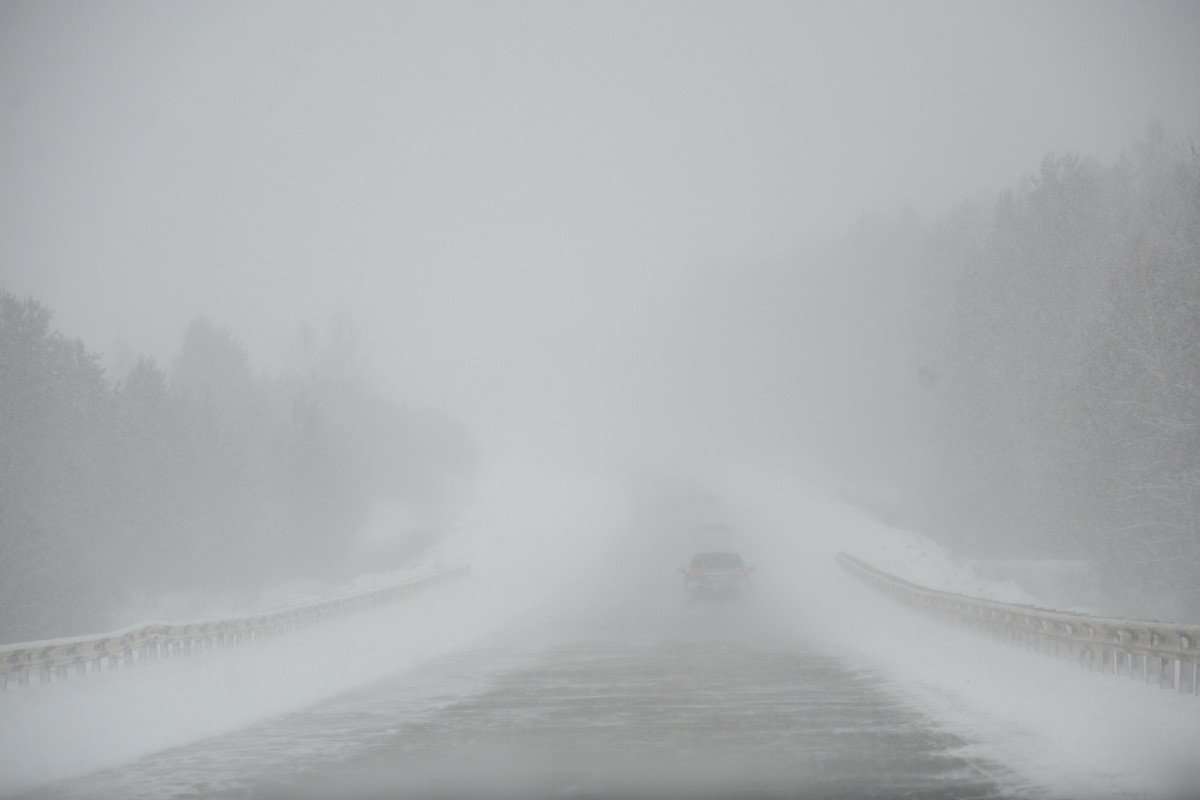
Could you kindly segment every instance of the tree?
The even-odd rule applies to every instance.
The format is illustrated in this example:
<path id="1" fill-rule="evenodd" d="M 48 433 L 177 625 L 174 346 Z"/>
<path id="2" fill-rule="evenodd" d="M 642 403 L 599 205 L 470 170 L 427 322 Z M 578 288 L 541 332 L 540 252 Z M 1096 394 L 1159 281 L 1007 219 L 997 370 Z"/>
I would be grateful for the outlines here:
<path id="1" fill-rule="evenodd" d="M 0 583 L 5 599 L 0 605 L 0 636 L 10 639 L 32 632 L 66 632 L 72 622 L 81 622 L 89 616 L 75 607 L 78 597 L 89 597 L 103 581 L 86 557 L 95 530 L 92 525 L 97 508 L 102 505 L 103 429 L 111 413 L 111 400 L 98 357 L 85 349 L 81 341 L 69 340 L 50 329 L 51 312 L 33 299 L 22 301 L 7 293 L 0 294 L 0 531 L 7 555 L 0 562 Z"/>

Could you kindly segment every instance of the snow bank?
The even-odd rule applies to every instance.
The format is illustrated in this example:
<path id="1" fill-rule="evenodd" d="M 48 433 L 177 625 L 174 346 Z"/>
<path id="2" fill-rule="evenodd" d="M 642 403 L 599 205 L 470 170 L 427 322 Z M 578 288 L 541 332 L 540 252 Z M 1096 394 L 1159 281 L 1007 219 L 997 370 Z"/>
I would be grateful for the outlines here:
<path id="1" fill-rule="evenodd" d="M 460 536 L 440 554 L 442 559 L 466 560 L 472 564 L 472 578 L 441 585 L 394 605 L 258 644 L 0 694 L 0 795 L 10 795 L 42 784 L 113 766 L 153 752 L 237 729 L 272 716 L 304 708 L 333 694 L 417 667 L 438 656 L 464 649 L 519 625 L 552 599 L 559 605 L 571 594 L 563 591 L 580 571 L 589 572 L 626 516 L 620 494 L 595 477 L 552 470 L 534 463 L 509 460 L 494 464 L 481 477 Z M 408 577 L 398 572 L 365 577 L 347 589 L 360 590 Z"/>
<path id="2" fill-rule="evenodd" d="M 1019 784 L 1010 788 L 1057 798 L 1139 797 L 1191 799 L 1200 785 L 1200 764 L 1193 753 L 1200 738 L 1200 698 L 1145 687 L 1129 680 L 1088 672 L 925 617 L 882 596 L 838 568 L 833 557 L 842 550 L 882 568 L 931 587 L 1014 602 L 1036 602 L 1005 582 L 987 582 L 956 557 L 915 534 L 891 529 L 844 503 L 784 475 L 744 470 L 716 478 L 747 521 L 759 567 L 757 588 L 773 593 L 777 607 L 787 611 L 780 623 L 843 653 L 848 662 L 861 664 L 889 678 L 887 688 L 915 707 L 976 743 L 964 755 L 1003 766 L 1017 774 Z"/>
<path id="3" fill-rule="evenodd" d="M 870 564 L 907 580 L 933 589 L 1004 602 L 1040 606 L 1045 602 L 1029 593 L 1014 581 L 989 579 L 980 573 L 974 561 L 956 556 L 951 551 L 916 532 L 879 526 L 864 516 L 863 535 L 843 548 L 844 552 Z M 845 508 L 846 512 L 851 515 L 856 511 L 852 508 Z"/>

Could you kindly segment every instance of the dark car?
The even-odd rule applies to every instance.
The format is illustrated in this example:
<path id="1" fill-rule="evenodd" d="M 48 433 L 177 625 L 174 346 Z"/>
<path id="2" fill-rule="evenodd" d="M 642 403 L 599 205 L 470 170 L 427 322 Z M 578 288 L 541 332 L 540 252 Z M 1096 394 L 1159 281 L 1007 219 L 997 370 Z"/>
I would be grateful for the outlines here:
<path id="1" fill-rule="evenodd" d="M 688 594 L 689 600 L 704 599 L 735 599 L 742 596 L 749 587 L 750 575 L 755 569 L 745 565 L 739 554 L 731 552 L 718 551 L 695 554 L 688 567 L 678 570 L 685 575 L 685 584 Z"/>

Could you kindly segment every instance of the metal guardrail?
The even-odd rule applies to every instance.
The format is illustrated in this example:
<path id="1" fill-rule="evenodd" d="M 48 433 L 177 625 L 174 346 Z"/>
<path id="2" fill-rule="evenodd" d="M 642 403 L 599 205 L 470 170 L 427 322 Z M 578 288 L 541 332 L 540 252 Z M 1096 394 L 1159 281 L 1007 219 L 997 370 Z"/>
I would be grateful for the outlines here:
<path id="1" fill-rule="evenodd" d="M 840 565 L 853 575 L 900 601 L 927 613 L 1036 652 L 1078 663 L 1081 668 L 1144 680 L 1148 686 L 1156 680 L 1160 688 L 1176 689 L 1181 693 L 1200 694 L 1200 626 L 1094 616 L 989 600 L 928 588 L 887 573 L 844 553 L 839 553 L 837 559 Z"/>
<path id="2" fill-rule="evenodd" d="M 0 646 L 0 689 L 7 689 L 14 675 L 18 686 L 28 686 L 32 676 L 37 675 L 40 682 L 102 672 L 165 659 L 187 656 L 198 652 L 244 645 L 272 638 L 331 619 L 394 601 L 451 578 L 469 574 L 469 566 L 460 566 L 445 569 L 388 587 L 284 608 L 259 614 L 193 623 L 146 623 L 122 630 L 93 636 Z"/>

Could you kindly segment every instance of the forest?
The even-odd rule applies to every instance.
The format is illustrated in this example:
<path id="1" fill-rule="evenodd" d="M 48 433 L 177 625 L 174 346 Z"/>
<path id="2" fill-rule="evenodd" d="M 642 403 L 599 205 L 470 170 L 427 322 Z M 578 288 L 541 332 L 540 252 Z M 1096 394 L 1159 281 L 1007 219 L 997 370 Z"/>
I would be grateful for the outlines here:
<path id="1" fill-rule="evenodd" d="M 1047 155 L 1037 172 L 990 204 L 970 203 L 919 237 L 899 236 L 914 271 L 916 305 L 931 312 L 913 319 L 914 371 L 921 387 L 920 422 L 923 456 L 911 489 L 921 498 L 926 524 L 963 549 L 983 555 L 1023 554 L 1084 559 L 1096 563 L 1105 592 L 1126 613 L 1200 620 L 1200 151 L 1196 137 L 1180 139 L 1156 126 L 1112 164 L 1068 154 Z"/>
<path id="2" fill-rule="evenodd" d="M 107 375 L 100 355 L 53 329 L 51 311 L 36 300 L 0 293 L 0 538 L 6 545 L 0 564 L 0 642 L 27 640 L 110 630 L 125 609 L 142 605 L 155 609 L 163 596 L 197 590 L 224 602 L 241 597 L 251 604 L 259 591 L 301 578 L 335 585 L 361 573 L 393 567 L 430 545 L 452 517 L 458 491 L 475 466 L 473 445 L 462 426 L 434 412 L 407 407 L 373 387 L 351 325 L 333 321 L 321 335 L 306 327 L 295 339 L 295 368 L 276 376 L 254 374 L 246 351 L 232 332 L 200 317 L 187 326 L 179 352 L 167 368 L 146 357 L 135 358 L 116 379 Z M 420 524 L 395 534 L 389 551 L 364 553 L 358 536 L 378 504 L 403 505 Z"/>
<path id="3" fill-rule="evenodd" d="M 653 418 L 642 438 L 697 411 L 687 435 L 723 439 L 738 459 L 787 461 L 829 481 L 853 501 L 870 505 L 884 496 L 888 523 L 919 530 L 966 557 L 988 560 L 1066 559 L 1090 563 L 1108 614 L 1200 620 L 1200 138 L 1152 126 L 1109 161 L 1072 153 L 1050 153 L 1007 187 L 924 216 L 909 207 L 867 213 L 835 237 L 801 244 L 784 259 L 696 268 L 667 311 L 655 307 L 652 322 L 634 327 L 624 351 L 638 368 L 616 397 L 637 396 L 637 414 L 658 404 L 675 415 Z"/>
<path id="4" fill-rule="evenodd" d="M 1049 154 L 1032 174 L 997 197 L 965 202 L 942 218 L 925 221 L 912 212 L 865 218 L 843 235 L 782 264 L 694 272 L 668 303 L 648 306 L 646 321 L 595 334 L 608 350 L 565 354 L 586 399 L 552 413 L 610 419 L 603 441 L 673 442 L 755 458 L 809 458 L 857 479 L 897 488 L 912 511 L 904 521 L 965 555 L 991 559 L 1068 558 L 1093 564 L 1112 614 L 1200 620 L 1200 155 L 1195 138 L 1177 137 L 1156 126 L 1111 164 L 1072 154 Z M 437 412 L 408 407 L 375 388 L 351 325 L 333 323 L 322 334 L 306 328 L 296 337 L 294 365 L 277 375 L 258 375 L 233 332 L 197 318 L 169 366 L 140 357 L 109 376 L 99 355 L 53 329 L 51 311 L 36 300 L 0 295 L 0 540 L 0 640 L 13 641 L 102 630 L 139 599 L 202 588 L 222 596 L 240 596 L 299 578 L 335 583 L 409 557 L 433 541 L 468 486 L 479 455 L 463 426 Z M 381 558 L 365 558 L 356 542 L 374 510 L 391 502 L 415 509 L 428 524 Z M 530 431 L 546 425 L 530 411 Z"/>

